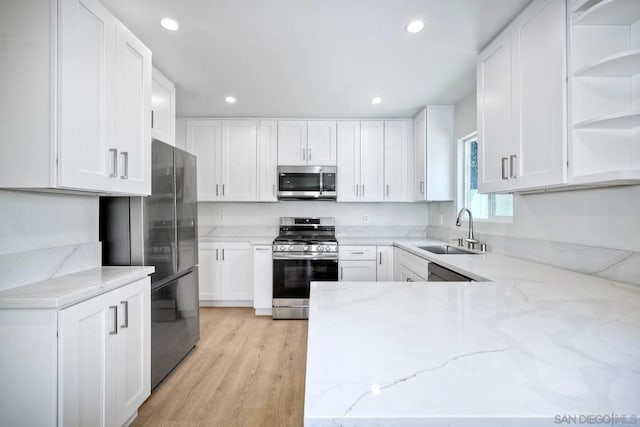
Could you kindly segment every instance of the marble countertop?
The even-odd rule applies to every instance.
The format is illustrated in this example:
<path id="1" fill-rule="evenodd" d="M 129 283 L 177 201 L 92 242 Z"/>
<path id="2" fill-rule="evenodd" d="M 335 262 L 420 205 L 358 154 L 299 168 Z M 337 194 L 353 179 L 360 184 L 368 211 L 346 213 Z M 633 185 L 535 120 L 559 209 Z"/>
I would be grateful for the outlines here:
<path id="1" fill-rule="evenodd" d="M 104 293 L 146 277 L 154 272 L 154 267 L 130 267 L 101 267 L 90 269 L 75 273 L 2 291 L 0 291 L 0 308 L 11 308 L 20 309 L 35 308 L 58 309 Z"/>
<path id="2" fill-rule="evenodd" d="M 516 272 L 521 264 L 508 264 L 503 273 L 492 269 L 502 260 L 489 256 L 461 256 L 470 258 L 467 262 L 458 258 L 449 262 L 471 268 L 485 259 L 490 265 L 479 272 L 496 280 L 492 282 L 460 283 L 437 283 L 315 282 L 311 288 L 305 395 L 305 426 L 524 426 L 557 425 L 558 417 L 590 414 L 637 416 L 640 423 L 640 287 L 602 280 L 566 280 L 562 275 L 543 283 L 524 279 Z M 541 278 L 549 271 L 537 270 Z M 505 279 L 511 275 L 518 276 L 517 280 Z"/>

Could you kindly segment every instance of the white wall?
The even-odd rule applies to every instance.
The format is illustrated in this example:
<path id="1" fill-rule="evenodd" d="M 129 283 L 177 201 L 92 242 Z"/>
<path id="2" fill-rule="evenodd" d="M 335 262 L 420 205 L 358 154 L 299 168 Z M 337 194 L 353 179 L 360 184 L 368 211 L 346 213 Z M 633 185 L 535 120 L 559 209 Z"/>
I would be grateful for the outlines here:
<path id="1" fill-rule="evenodd" d="M 476 221 L 474 225 L 478 231 L 507 236 L 538 239 L 618 249 L 640 251 L 640 185 L 631 186 L 527 195 L 514 195 L 514 215 L 512 223 L 502 224 Z M 476 129 L 476 97 L 475 91 L 455 106 L 455 130 L 456 140 L 467 135 Z M 456 207 L 452 201 L 430 204 L 429 225 L 440 226 L 441 215 L 444 227 L 454 227 Z"/>
<path id="2" fill-rule="evenodd" d="M 19 191 L 0 190 L 0 255 L 5 254 L 71 245 L 98 241 L 99 229 L 99 204 L 98 197 L 92 196 L 81 196 Z"/>
<path id="3" fill-rule="evenodd" d="M 269 225 L 278 226 L 280 216 L 327 216 L 336 218 L 336 225 L 340 226 L 349 225 L 390 226 L 427 226 L 429 207 L 425 204 L 395 203 L 341 203 L 317 201 L 289 201 L 276 203 L 199 203 L 199 221 L 201 225 Z M 364 215 L 368 216 L 369 224 L 364 224 Z"/>

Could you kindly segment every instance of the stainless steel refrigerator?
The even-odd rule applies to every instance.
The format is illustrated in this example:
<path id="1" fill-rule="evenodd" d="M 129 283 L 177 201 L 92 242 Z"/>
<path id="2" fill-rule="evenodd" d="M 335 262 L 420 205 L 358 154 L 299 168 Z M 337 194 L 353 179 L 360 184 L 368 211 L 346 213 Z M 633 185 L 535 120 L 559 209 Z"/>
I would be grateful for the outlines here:
<path id="1" fill-rule="evenodd" d="M 199 326 L 197 220 L 196 161 L 193 155 L 156 140 L 152 141 L 152 195 L 147 197 L 104 197 L 100 199 L 100 238 L 103 250 L 103 265 L 148 265 L 156 267 L 151 279 L 151 388 L 155 388 L 191 350 L 199 339 Z"/>

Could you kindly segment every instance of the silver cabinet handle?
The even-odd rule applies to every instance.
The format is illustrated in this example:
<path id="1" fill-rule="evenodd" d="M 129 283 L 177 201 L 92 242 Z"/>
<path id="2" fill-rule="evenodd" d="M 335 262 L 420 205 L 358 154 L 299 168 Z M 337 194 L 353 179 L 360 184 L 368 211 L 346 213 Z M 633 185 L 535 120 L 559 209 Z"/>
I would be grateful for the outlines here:
<path id="1" fill-rule="evenodd" d="M 364 255 L 364 252 L 362 251 L 351 251 L 350 253 L 353 255 Z"/>
<path id="2" fill-rule="evenodd" d="M 420 181 L 420 194 L 424 194 L 424 181 Z"/>
<path id="3" fill-rule="evenodd" d="M 312 156 L 312 151 L 310 147 L 308 150 L 308 159 L 311 160 Z"/>
<path id="4" fill-rule="evenodd" d="M 124 150 L 121 154 L 123 158 L 123 171 L 124 171 L 123 175 L 120 176 L 121 179 L 128 179 L 128 152 L 124 152 Z"/>
<path id="5" fill-rule="evenodd" d="M 124 328 L 128 328 L 128 301 L 123 301 L 119 302 L 124 306 L 124 324 L 123 324 L 119 327 Z"/>
<path id="6" fill-rule="evenodd" d="M 255 249 L 258 251 L 269 251 L 270 249 L 271 248 L 266 248 L 256 247 Z"/>
<path id="7" fill-rule="evenodd" d="M 379 265 L 382 265 L 382 252 L 379 252 Z"/>
<path id="8" fill-rule="evenodd" d="M 225 258 L 225 250 L 223 247 L 222 252 L 222 258 L 221 258 L 224 262 Z"/>
<path id="9" fill-rule="evenodd" d="M 359 187 L 357 183 L 355 186 L 355 196 L 358 196 L 359 191 L 357 190 L 359 190 L 358 186 Z"/>
<path id="10" fill-rule="evenodd" d="M 111 177 L 115 177 L 118 175 L 117 170 L 118 170 L 117 165 L 117 149 L 111 148 L 113 149 L 109 149 L 109 151 L 112 155 L 113 165 L 112 173 L 108 176 Z"/>
<path id="11" fill-rule="evenodd" d="M 517 155 L 511 155 L 510 158 L 509 163 L 510 161 L 510 178 L 516 178 L 517 176 L 517 164 L 516 159 L 517 161 Z"/>
<path id="12" fill-rule="evenodd" d="M 222 195 L 224 198 L 225 194 L 225 184 L 222 184 Z"/>
<path id="13" fill-rule="evenodd" d="M 362 188 L 362 195 L 364 198 L 365 192 L 365 186 L 363 183 Z"/>
<path id="14" fill-rule="evenodd" d="M 216 196 L 219 196 L 219 184 L 216 184 Z"/>
<path id="15" fill-rule="evenodd" d="M 387 183 L 386 188 L 386 196 L 389 196 L 389 186 Z"/>
<path id="16" fill-rule="evenodd" d="M 116 335 L 117 333 L 118 322 L 117 317 L 117 306 L 109 306 L 109 309 L 111 309 L 114 311 L 114 315 L 113 330 L 109 332 L 109 335 Z"/>
<path id="17" fill-rule="evenodd" d="M 273 196 L 276 196 L 275 187 L 276 187 L 274 183 L 272 186 L 272 192 Z"/>
<path id="18" fill-rule="evenodd" d="M 219 259 L 219 249 L 216 249 L 216 261 L 220 260 Z"/>
<path id="19" fill-rule="evenodd" d="M 151 127 L 153 130 L 154 126 L 154 110 L 151 110 Z"/>
<path id="20" fill-rule="evenodd" d="M 306 149 L 304 148 L 302 148 L 302 156 L 303 160 L 306 160 Z"/>
<path id="21" fill-rule="evenodd" d="M 344 272 L 343 267 L 340 267 L 340 280 L 343 280 L 344 276 Z"/>
<path id="22" fill-rule="evenodd" d="M 508 178 L 508 176 L 506 170 L 506 162 L 508 162 L 508 157 L 504 157 L 502 158 L 501 159 L 501 176 L 503 180 L 507 180 Z"/>

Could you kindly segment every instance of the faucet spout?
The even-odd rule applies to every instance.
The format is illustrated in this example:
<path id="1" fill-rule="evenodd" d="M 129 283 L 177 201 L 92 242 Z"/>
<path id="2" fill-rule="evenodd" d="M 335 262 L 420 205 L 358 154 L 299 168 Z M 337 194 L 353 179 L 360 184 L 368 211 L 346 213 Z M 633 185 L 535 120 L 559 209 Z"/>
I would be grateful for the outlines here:
<path id="1" fill-rule="evenodd" d="M 456 226 L 460 227 L 462 224 L 461 219 L 464 212 L 467 212 L 469 219 L 469 227 L 468 240 L 473 242 L 474 243 L 476 242 L 474 238 L 473 222 L 473 218 L 472 214 L 470 210 L 466 208 L 461 208 L 457 216 L 456 222 Z"/>

